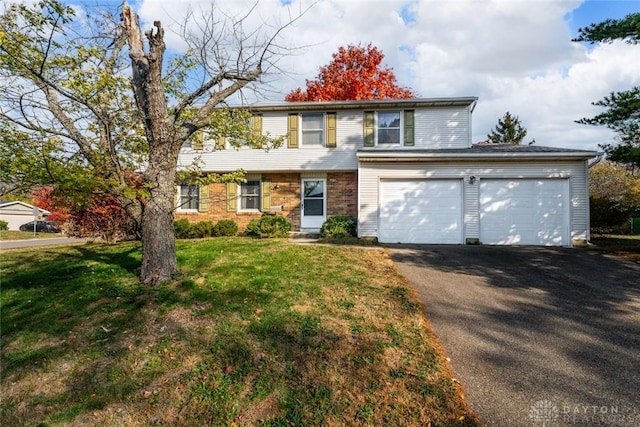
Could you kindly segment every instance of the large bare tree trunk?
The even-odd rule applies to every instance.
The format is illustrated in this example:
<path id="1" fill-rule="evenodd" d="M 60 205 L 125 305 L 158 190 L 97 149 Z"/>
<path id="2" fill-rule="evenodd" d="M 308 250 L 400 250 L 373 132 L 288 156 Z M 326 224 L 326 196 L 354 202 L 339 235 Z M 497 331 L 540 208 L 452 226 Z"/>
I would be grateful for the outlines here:
<path id="1" fill-rule="evenodd" d="M 149 195 L 142 214 L 142 256 L 141 279 L 145 284 L 154 285 L 172 278 L 178 269 L 175 248 L 175 239 L 173 221 L 174 189 L 177 157 L 180 146 L 173 140 L 174 134 L 168 130 L 166 101 L 162 78 L 163 55 L 165 50 L 164 31 L 159 22 L 154 22 L 155 28 L 144 33 L 149 43 L 149 52 L 145 53 L 143 40 L 138 18 L 133 10 L 125 4 L 123 8 L 123 18 L 128 40 L 132 65 L 132 85 L 138 107 L 143 114 L 146 136 L 149 146 L 149 161 L 144 174 L 145 183 L 148 187 Z"/>
<path id="2" fill-rule="evenodd" d="M 238 48 L 237 59 L 233 61 L 224 59 L 228 55 L 227 46 L 215 33 L 219 24 L 212 16 L 203 16 L 204 22 L 199 28 L 204 35 L 187 37 L 196 52 L 200 52 L 199 60 L 208 77 L 201 86 L 185 96 L 169 109 L 163 85 L 162 72 L 163 57 L 165 50 L 164 31 L 159 21 L 154 22 L 154 28 L 145 32 L 148 48 L 146 53 L 138 18 L 134 11 L 125 3 L 123 7 L 123 27 L 128 43 L 132 67 L 132 85 L 138 110 L 143 118 L 146 137 L 149 147 L 148 164 L 144 173 L 144 178 L 149 194 L 142 213 L 142 231 L 143 253 L 141 279 L 144 283 L 153 285 L 172 278 L 178 270 L 175 248 L 175 238 L 173 225 L 174 191 L 178 155 L 182 144 L 196 131 L 210 125 L 211 114 L 220 103 L 263 75 L 263 66 L 276 54 L 274 42 L 282 30 L 293 23 L 295 19 L 284 26 L 274 28 L 273 34 L 259 41 L 262 37 L 257 35 L 258 42 L 250 41 L 255 35 L 244 35 L 242 31 L 235 31 L 245 17 L 233 22 L 234 33 L 229 36 Z M 210 68 L 209 60 L 219 61 L 217 72 L 211 73 L 216 67 Z M 189 33 L 185 22 L 185 32 Z"/>
<path id="3" fill-rule="evenodd" d="M 175 246 L 175 240 L 173 220 L 175 173 L 175 167 L 170 167 L 167 163 L 174 162 L 169 156 L 151 160 L 155 167 L 149 169 L 145 175 L 148 181 L 153 183 L 154 187 L 150 188 L 150 196 L 144 209 L 142 217 L 142 257 L 141 280 L 145 283 L 154 285 L 162 281 L 171 279 L 178 269 Z M 156 152 L 152 155 L 159 157 L 163 155 Z"/>

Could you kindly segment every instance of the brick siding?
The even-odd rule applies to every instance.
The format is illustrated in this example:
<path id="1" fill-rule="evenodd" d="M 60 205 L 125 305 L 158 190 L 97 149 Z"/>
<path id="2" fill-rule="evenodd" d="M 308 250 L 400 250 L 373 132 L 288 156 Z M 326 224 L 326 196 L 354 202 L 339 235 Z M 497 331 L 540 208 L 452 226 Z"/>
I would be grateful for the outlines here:
<path id="1" fill-rule="evenodd" d="M 274 212 L 277 216 L 285 216 L 292 224 L 293 231 L 300 231 L 300 214 L 301 182 L 300 173 L 264 173 L 261 178 L 271 180 L 271 207 L 279 207 L 279 210 Z M 237 222 L 240 232 L 244 231 L 251 220 L 262 216 L 262 212 L 227 212 L 227 203 L 226 184 L 216 184 L 209 185 L 209 195 L 210 205 L 209 212 L 204 213 L 194 212 L 182 212 L 176 211 L 174 216 L 176 220 L 186 219 L 191 222 L 208 221 L 215 223 L 223 219 L 229 219 Z M 342 215 L 357 216 L 357 172 L 339 172 L 337 173 L 327 173 L 327 212 L 329 216 L 336 215 Z"/>
<path id="2" fill-rule="evenodd" d="M 327 216 L 342 215 L 357 217 L 357 172 L 339 172 L 337 173 L 327 173 Z"/>

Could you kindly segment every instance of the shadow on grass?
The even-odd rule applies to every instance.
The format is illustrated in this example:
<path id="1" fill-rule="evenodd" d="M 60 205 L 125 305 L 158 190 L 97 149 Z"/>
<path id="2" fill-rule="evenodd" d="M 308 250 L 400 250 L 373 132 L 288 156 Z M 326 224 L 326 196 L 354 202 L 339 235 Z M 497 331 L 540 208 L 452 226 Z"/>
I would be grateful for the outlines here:
<path id="1" fill-rule="evenodd" d="M 60 342 L 64 343 L 85 320 L 98 312 L 107 313 L 121 305 L 120 301 L 116 302 L 115 298 L 125 298 L 131 306 L 123 312 L 111 312 L 110 322 L 114 324 L 130 322 L 135 313 L 132 308 L 139 304 L 135 300 L 143 291 L 134 273 L 139 261 L 137 255 L 139 251 L 136 246 L 110 251 L 109 247 L 88 245 L 25 253 L 20 253 L 20 258 L 14 257 L 6 260 L 2 282 L 3 296 L 1 318 L 4 345 L 19 336 L 22 341 L 42 341 L 37 351 L 8 354 L 3 347 L 3 358 L 7 357 L 10 363 L 3 367 L 5 374 L 15 366 L 32 363 L 57 353 Z"/>
<path id="2" fill-rule="evenodd" d="M 325 257 L 344 258 L 326 248 L 314 249 L 219 241 L 183 244 L 179 256 L 185 274 L 183 280 L 143 289 L 135 275 L 139 260 L 139 247 L 123 245 L 111 251 L 109 246 L 83 246 L 41 252 L 2 263 L 14 272 L 3 288 L 2 326 L 3 405 L 0 424 L 11 425 L 72 422 L 78 425 L 112 425 L 122 421 L 113 411 L 131 415 L 131 424 L 202 425 L 228 425 L 238 420 L 247 425 L 292 425 L 321 425 L 332 416 L 362 424 L 406 425 L 407 417 L 419 414 L 424 406 L 423 396 L 443 395 L 434 412 L 441 411 L 451 397 L 445 386 L 428 383 L 426 379 L 439 374 L 433 366 L 435 356 L 419 369 L 389 368 L 384 359 L 386 351 L 403 343 L 395 329 L 375 335 L 375 327 L 356 315 L 349 326 L 336 327 L 334 319 L 325 324 L 325 310 L 332 310 L 331 302 L 317 304 L 324 290 L 333 285 L 342 292 L 339 306 L 345 316 L 355 307 L 355 297 L 349 291 L 365 291 L 365 274 L 356 280 L 343 269 L 328 273 Z M 395 403 L 387 388 L 399 381 L 410 383 L 407 388 L 426 390 L 413 403 L 419 405 L 411 410 Z M 386 302 L 400 303 L 400 314 L 411 309 L 408 293 L 398 285 L 380 287 Z M 408 344 L 422 354 L 429 351 L 419 336 Z M 13 391 L 16 384 L 29 392 L 22 395 Z M 343 387 L 352 390 L 349 399 L 340 393 Z M 52 385 L 43 388 L 42 378 Z M 32 262 L 23 270 L 21 262 Z M 398 386 L 401 397 L 407 391 Z"/>
<path id="3" fill-rule="evenodd" d="M 7 290 L 16 288 L 25 289 L 33 287 L 43 287 L 55 282 L 62 282 L 70 285 L 79 280 L 87 279 L 86 275 L 91 273 L 91 269 L 97 262 L 111 269 L 115 267 L 128 273 L 135 274 L 140 265 L 139 246 L 133 244 L 128 250 L 120 250 L 108 251 L 109 246 L 88 244 L 81 246 L 69 246 L 66 251 L 40 248 L 35 252 L 20 252 L 23 257 L 20 261 L 15 263 L 15 268 L 7 269 L 3 278 L 3 289 Z M 20 264 L 25 264 L 26 268 L 21 268 Z"/>

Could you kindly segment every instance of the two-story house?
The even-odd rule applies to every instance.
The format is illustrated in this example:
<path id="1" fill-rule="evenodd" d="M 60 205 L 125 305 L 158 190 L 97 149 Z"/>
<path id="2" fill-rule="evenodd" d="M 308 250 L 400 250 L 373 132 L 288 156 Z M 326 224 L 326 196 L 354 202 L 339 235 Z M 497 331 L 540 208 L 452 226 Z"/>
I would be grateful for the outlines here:
<path id="1" fill-rule="evenodd" d="M 298 232 L 317 232 L 328 216 L 349 215 L 357 218 L 359 237 L 377 237 L 380 242 L 393 243 L 489 244 L 566 246 L 586 241 L 589 236 L 588 160 L 596 156 L 597 152 L 526 145 L 471 145 L 471 121 L 477 97 L 289 103 L 250 106 L 255 132 L 286 136 L 286 142 L 279 148 L 268 151 L 246 147 L 235 149 L 219 141 L 205 140 L 202 146 L 183 147 L 179 164 L 185 166 L 200 157 L 204 172 L 222 173 L 242 169 L 246 171 L 246 182 L 208 185 L 201 187 L 183 185 L 178 188 L 176 218 L 187 218 L 191 221 L 233 219 L 243 229 L 250 220 L 268 212 L 287 217 Z"/>

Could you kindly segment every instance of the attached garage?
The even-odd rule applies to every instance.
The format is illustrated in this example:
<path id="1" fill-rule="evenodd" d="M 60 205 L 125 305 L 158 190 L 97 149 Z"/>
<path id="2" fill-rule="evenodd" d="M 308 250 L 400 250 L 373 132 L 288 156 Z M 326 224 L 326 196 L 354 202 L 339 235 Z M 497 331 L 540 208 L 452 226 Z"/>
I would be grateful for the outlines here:
<path id="1" fill-rule="evenodd" d="M 463 243 L 463 224 L 462 179 L 390 179 L 380 181 L 380 193 L 379 242 L 389 243 L 458 244 Z"/>
<path id="2" fill-rule="evenodd" d="M 558 246 L 583 245 L 589 238 L 588 160 L 596 156 L 595 152 L 528 145 L 485 144 L 473 146 L 467 149 L 401 150 L 375 150 L 365 149 L 358 152 L 358 237 L 376 237 L 382 243 L 467 244 Z"/>
<path id="3" fill-rule="evenodd" d="M 561 246 L 570 245 L 570 204 L 568 179 L 483 179 L 480 183 L 479 205 L 480 215 L 480 242 L 484 244 L 503 245 L 530 245 Z"/>

